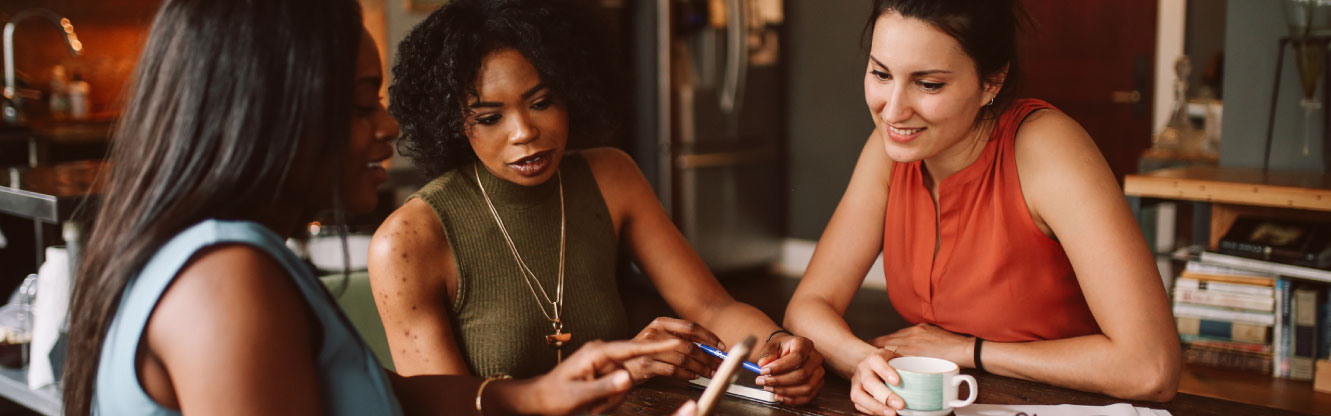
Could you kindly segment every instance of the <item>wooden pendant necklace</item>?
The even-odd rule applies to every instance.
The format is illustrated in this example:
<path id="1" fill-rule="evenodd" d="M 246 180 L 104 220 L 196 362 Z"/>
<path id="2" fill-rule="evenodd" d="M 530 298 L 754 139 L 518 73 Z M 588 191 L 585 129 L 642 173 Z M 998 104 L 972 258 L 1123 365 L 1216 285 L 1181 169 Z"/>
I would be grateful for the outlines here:
<path id="1" fill-rule="evenodd" d="M 551 322 L 553 333 L 545 336 L 546 343 L 556 351 L 557 362 L 562 362 L 562 349 L 571 339 L 571 333 L 563 332 L 563 324 L 561 316 L 563 301 L 566 230 L 565 206 L 561 172 L 556 170 L 556 176 L 560 201 L 560 239 L 556 294 L 553 301 L 534 274 L 521 257 L 498 212 L 481 182 L 477 165 L 473 164 L 474 176 L 486 203 L 502 234 L 526 284 L 537 302 L 542 314 Z M 546 302 L 551 305 L 552 313 L 548 312 L 545 307 Z"/>

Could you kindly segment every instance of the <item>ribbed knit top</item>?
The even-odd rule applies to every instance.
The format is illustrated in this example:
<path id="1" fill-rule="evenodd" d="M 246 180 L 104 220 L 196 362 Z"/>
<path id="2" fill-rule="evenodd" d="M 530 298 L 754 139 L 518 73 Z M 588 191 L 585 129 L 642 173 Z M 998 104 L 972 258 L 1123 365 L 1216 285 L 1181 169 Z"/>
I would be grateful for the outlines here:
<path id="1" fill-rule="evenodd" d="M 552 314 L 551 305 L 537 302 L 542 287 L 552 301 L 556 296 L 560 235 L 559 175 L 531 188 L 495 177 L 479 165 L 479 177 L 521 256 L 539 282 L 534 297 L 478 187 L 472 163 L 439 176 L 413 195 L 428 204 L 442 225 L 457 266 L 458 285 L 451 309 L 455 338 L 472 374 L 480 376 L 506 374 L 520 378 L 546 373 L 556 365 L 556 352 L 545 342 L 545 336 L 553 333 L 551 322 L 542 314 L 541 307 Z M 567 225 L 563 319 L 565 332 L 573 334 L 570 343 L 563 348 L 565 358 L 590 339 L 623 339 L 628 336 L 625 309 L 619 295 L 615 275 L 618 242 L 612 219 L 588 163 L 580 154 L 567 153 L 559 166 L 563 184 Z"/>

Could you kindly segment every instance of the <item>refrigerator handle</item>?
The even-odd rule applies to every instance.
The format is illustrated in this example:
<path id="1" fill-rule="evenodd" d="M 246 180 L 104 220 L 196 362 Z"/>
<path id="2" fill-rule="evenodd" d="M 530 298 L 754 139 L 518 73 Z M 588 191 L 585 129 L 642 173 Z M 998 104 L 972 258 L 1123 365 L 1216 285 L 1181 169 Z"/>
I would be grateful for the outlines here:
<path id="1" fill-rule="evenodd" d="M 722 90 L 719 104 L 721 110 L 729 114 L 734 114 L 739 111 L 740 103 L 747 79 L 748 62 L 749 56 L 747 37 L 749 31 L 747 22 L 749 11 L 746 7 L 747 0 L 728 0 L 727 57 Z"/>

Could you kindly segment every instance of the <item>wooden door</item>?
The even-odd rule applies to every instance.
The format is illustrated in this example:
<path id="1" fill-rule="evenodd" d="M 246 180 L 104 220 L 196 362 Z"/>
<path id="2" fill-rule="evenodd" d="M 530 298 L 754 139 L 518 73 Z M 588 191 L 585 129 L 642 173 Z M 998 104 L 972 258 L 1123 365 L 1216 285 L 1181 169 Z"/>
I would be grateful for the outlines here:
<path id="1" fill-rule="evenodd" d="M 1033 21 L 1023 41 L 1023 96 L 1046 100 L 1079 122 L 1093 137 L 1121 184 L 1125 174 L 1135 173 L 1138 159 L 1151 143 L 1154 58 L 1156 34 L 1157 0 L 1024 0 L 1024 4 Z"/>

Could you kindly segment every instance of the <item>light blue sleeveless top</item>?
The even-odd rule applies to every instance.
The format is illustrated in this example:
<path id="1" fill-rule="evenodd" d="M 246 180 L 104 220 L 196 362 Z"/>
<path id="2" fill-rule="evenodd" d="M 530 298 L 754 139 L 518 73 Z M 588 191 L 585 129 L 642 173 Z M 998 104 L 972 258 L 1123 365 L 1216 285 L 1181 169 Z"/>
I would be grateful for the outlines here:
<path id="1" fill-rule="evenodd" d="M 383 369 L 328 294 L 324 286 L 308 270 L 300 259 L 287 249 L 279 236 L 255 222 L 208 220 L 191 227 L 178 234 L 162 247 L 128 285 L 103 345 L 94 394 L 93 413 L 101 415 L 179 415 L 178 411 L 163 408 L 150 398 L 140 385 L 136 367 L 136 353 L 146 324 L 165 289 L 195 253 L 211 245 L 233 243 L 247 244 L 268 253 L 291 275 L 322 328 L 322 338 L 317 355 L 324 415 L 401 415 L 402 411 Z"/>

